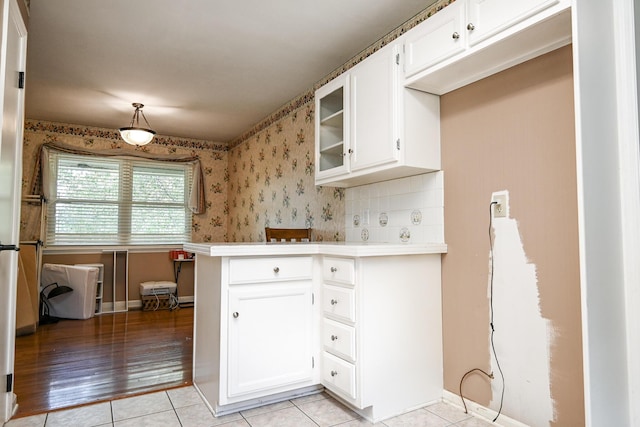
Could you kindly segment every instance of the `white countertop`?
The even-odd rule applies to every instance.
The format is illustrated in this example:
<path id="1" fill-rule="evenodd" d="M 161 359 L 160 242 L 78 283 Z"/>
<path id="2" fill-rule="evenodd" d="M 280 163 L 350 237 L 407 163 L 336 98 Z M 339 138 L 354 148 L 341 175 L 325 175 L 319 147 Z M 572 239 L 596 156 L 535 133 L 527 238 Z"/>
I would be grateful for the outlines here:
<path id="1" fill-rule="evenodd" d="M 311 255 L 316 254 L 342 256 L 364 257 L 402 255 L 439 254 L 447 253 L 447 245 L 443 243 L 405 244 L 383 243 L 358 243 L 336 242 L 288 243 L 266 243 L 262 242 L 252 243 L 239 243 L 190 243 L 183 246 L 185 251 L 208 256 L 222 257 L 233 256 L 267 256 L 290 255 Z"/>

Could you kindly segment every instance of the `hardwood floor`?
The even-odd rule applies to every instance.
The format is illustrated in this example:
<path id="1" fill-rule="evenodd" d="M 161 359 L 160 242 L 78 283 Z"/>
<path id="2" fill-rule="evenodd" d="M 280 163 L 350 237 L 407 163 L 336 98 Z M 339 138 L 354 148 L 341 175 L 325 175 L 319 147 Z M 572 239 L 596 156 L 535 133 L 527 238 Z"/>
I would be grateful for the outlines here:
<path id="1" fill-rule="evenodd" d="M 14 391 L 17 396 L 19 406 L 17 416 L 20 417 L 44 412 L 190 384 L 192 380 L 193 308 L 181 308 L 173 311 L 130 311 L 125 313 L 105 314 L 86 320 L 61 320 L 58 324 L 41 325 L 35 334 L 16 338 Z"/>

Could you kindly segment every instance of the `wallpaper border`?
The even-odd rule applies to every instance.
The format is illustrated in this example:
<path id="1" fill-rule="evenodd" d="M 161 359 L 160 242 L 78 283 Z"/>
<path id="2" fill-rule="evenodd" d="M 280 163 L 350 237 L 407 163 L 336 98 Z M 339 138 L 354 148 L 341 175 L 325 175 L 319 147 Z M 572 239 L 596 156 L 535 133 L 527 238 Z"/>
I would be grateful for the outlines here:
<path id="1" fill-rule="evenodd" d="M 76 136 L 87 138 L 97 138 L 110 140 L 124 143 L 117 130 L 81 125 L 54 122 L 32 119 L 26 119 L 24 129 L 31 132 L 52 133 Z M 151 144 L 162 146 L 168 146 L 192 149 L 223 151 L 229 151 L 229 145 L 225 143 L 179 137 L 156 135 Z"/>
<path id="2" fill-rule="evenodd" d="M 231 149 L 241 144 L 275 123 L 314 100 L 315 91 L 322 86 L 356 65 L 391 42 L 444 8 L 449 5 L 455 2 L 455 0 L 439 0 L 411 18 L 391 32 L 381 38 L 326 76 L 305 92 L 282 106 L 274 112 L 245 132 L 229 142 L 229 148 Z"/>

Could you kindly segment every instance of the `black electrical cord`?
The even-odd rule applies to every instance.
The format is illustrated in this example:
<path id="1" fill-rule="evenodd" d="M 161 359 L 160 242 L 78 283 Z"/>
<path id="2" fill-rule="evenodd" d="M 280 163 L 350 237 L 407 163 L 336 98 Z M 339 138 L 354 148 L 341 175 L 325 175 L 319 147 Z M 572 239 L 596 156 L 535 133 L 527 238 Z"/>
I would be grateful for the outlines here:
<path id="1" fill-rule="evenodd" d="M 490 248 L 490 258 L 491 262 L 490 267 L 490 319 L 491 333 L 490 337 L 491 345 L 496 364 L 502 380 L 502 389 L 499 409 L 497 414 L 493 421 L 494 423 L 500 415 L 503 405 L 505 388 L 504 375 L 496 353 L 494 341 L 494 331 L 495 333 L 494 322 L 493 297 L 494 265 L 493 240 L 491 231 L 492 229 L 492 206 L 498 203 L 494 201 L 490 203 L 489 210 L 489 229 L 488 229 Z"/>
<path id="2" fill-rule="evenodd" d="M 465 379 L 468 375 L 476 371 L 481 373 L 485 375 L 487 377 L 491 379 L 495 378 L 494 377 L 493 373 L 488 373 L 485 371 L 479 368 L 475 368 L 466 372 L 462 377 L 459 386 L 459 394 L 464 406 L 464 411 L 466 415 L 468 412 L 467 406 L 462 393 L 462 386 Z"/>
<path id="3" fill-rule="evenodd" d="M 494 326 L 493 293 L 494 263 L 492 229 L 492 206 L 498 203 L 496 201 L 492 201 L 489 206 L 489 227 L 490 261 L 490 322 L 491 332 L 490 337 L 491 347 L 502 381 L 502 389 L 499 409 L 496 416 L 493 420 L 494 423 L 500 415 L 503 405 L 505 388 L 504 377 L 495 349 L 494 340 L 494 334 L 495 330 Z M 474 372 L 480 372 L 490 379 L 494 379 L 493 373 L 488 373 L 483 370 L 478 368 L 474 368 L 466 372 L 462 377 L 459 386 L 459 394 L 464 406 L 464 412 L 468 413 L 467 407 L 462 392 L 462 386 L 465 379 L 468 375 Z"/>

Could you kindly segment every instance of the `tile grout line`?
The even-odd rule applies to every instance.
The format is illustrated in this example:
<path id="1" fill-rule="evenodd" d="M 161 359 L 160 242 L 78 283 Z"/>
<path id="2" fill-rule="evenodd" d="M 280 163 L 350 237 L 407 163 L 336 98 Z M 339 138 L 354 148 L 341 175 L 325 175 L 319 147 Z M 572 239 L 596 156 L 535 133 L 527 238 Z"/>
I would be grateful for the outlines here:
<path id="1" fill-rule="evenodd" d="M 320 424 L 318 423 L 310 416 L 303 410 L 297 405 L 292 401 L 290 399 L 290 401 L 295 408 L 299 411 L 313 423 L 317 426 L 320 427 Z"/>
<path id="2" fill-rule="evenodd" d="M 171 405 L 173 411 L 180 426 L 180 427 L 184 427 L 180 418 L 178 414 L 175 406 L 173 401 L 172 401 L 171 397 L 168 392 L 168 390 L 163 391 L 166 395 Z"/>

